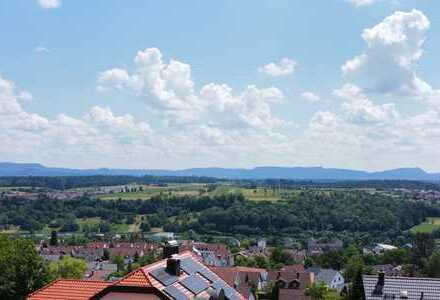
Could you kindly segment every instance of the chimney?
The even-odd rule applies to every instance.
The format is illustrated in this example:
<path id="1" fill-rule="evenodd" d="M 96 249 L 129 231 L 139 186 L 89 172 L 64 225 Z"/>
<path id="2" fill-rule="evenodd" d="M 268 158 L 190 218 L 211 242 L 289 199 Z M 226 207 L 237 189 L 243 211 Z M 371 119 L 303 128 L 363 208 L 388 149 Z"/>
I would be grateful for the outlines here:
<path id="1" fill-rule="evenodd" d="M 180 268 L 180 259 L 174 258 L 168 258 L 167 261 L 166 271 L 171 275 L 176 276 L 180 276 L 181 273 Z"/>
<path id="2" fill-rule="evenodd" d="M 163 248 L 163 258 L 170 258 L 172 255 L 180 253 L 179 252 L 179 246 L 174 244 L 166 244 Z"/>
<path id="3" fill-rule="evenodd" d="M 378 277 L 378 281 L 376 285 L 374 290 L 373 291 L 373 295 L 375 296 L 379 296 L 383 295 L 383 290 L 385 283 L 385 274 L 384 272 L 380 272 Z"/>
<path id="4" fill-rule="evenodd" d="M 424 293 L 422 290 L 420 300 L 424 300 Z"/>

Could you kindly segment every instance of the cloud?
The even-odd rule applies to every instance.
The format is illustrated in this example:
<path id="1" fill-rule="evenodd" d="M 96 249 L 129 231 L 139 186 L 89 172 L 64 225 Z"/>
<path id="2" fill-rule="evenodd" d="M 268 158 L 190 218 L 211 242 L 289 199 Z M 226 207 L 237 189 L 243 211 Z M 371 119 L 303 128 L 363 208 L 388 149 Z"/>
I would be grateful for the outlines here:
<path id="1" fill-rule="evenodd" d="M 51 160 L 54 164 L 58 160 L 64 164 L 70 160 L 80 164 L 82 159 L 89 162 L 95 160 L 105 163 L 114 163 L 131 147 L 136 147 L 136 155 L 139 160 L 142 152 L 154 156 L 156 152 L 153 146 L 161 148 L 165 141 L 157 135 L 147 122 L 136 122 L 132 116 L 128 114 L 119 116 L 114 114 L 109 108 L 94 106 L 84 115 L 78 118 L 72 117 L 65 114 L 60 114 L 55 118 L 49 119 L 38 114 L 27 112 L 20 103 L 29 99 L 30 94 L 20 90 L 9 80 L 0 77 L 0 138 L 2 142 L 0 149 L 0 156 L 4 159 L 28 161 L 34 157 L 38 160 Z"/>
<path id="2" fill-rule="evenodd" d="M 61 6 L 61 1 L 59 0 L 38 0 L 38 4 L 41 5 L 39 6 L 45 9 L 53 9 L 57 8 Z"/>
<path id="3" fill-rule="evenodd" d="M 34 52 L 37 53 L 49 53 L 50 51 L 46 48 L 42 46 L 38 46 L 34 48 Z"/>
<path id="4" fill-rule="evenodd" d="M 288 58 L 282 58 L 278 63 L 272 62 L 264 66 L 259 68 L 259 72 L 274 77 L 286 76 L 292 74 L 295 70 L 297 66 L 297 62 Z"/>
<path id="5" fill-rule="evenodd" d="M 354 85 L 346 84 L 340 89 L 334 90 L 334 95 L 335 95 L 343 100 L 342 107 L 350 121 L 360 124 L 367 123 L 390 123 L 399 119 L 399 114 L 397 111 L 394 103 L 388 103 L 380 105 L 376 105 L 364 94 L 362 89 Z"/>
<path id="6" fill-rule="evenodd" d="M 348 2 L 358 7 L 367 6 L 374 4 L 378 1 L 376 0 L 345 0 Z"/>
<path id="7" fill-rule="evenodd" d="M 342 67 L 342 71 L 346 78 L 354 80 L 364 86 L 371 92 L 388 93 L 398 93 L 404 95 L 420 95 L 426 89 L 425 84 L 415 73 L 416 62 L 421 58 L 423 51 L 422 47 L 425 40 L 425 34 L 430 27 L 430 23 L 427 17 L 421 12 L 417 10 L 413 10 L 410 12 L 396 12 L 375 26 L 364 30 L 362 37 L 367 45 L 366 51 L 346 62 Z"/>
<path id="8" fill-rule="evenodd" d="M 221 128 L 222 130 L 239 129 L 270 130 L 285 123 L 272 115 L 272 105 L 283 100 L 284 96 L 280 90 L 274 87 L 261 88 L 251 85 L 238 93 L 226 84 L 208 83 L 197 90 L 193 81 L 190 65 L 177 60 L 164 61 L 161 51 L 156 48 L 149 48 L 138 52 L 134 60 L 135 66 L 132 72 L 124 69 L 114 68 L 101 72 L 98 78 L 98 90 L 103 91 L 115 90 L 131 92 L 142 99 L 147 105 L 151 109 L 162 115 L 168 126 L 195 126 L 199 124 L 208 124 L 212 127 Z"/>
<path id="9" fill-rule="evenodd" d="M 302 98 L 311 103 L 316 103 L 320 101 L 320 97 L 312 92 L 303 92 L 301 95 Z"/>

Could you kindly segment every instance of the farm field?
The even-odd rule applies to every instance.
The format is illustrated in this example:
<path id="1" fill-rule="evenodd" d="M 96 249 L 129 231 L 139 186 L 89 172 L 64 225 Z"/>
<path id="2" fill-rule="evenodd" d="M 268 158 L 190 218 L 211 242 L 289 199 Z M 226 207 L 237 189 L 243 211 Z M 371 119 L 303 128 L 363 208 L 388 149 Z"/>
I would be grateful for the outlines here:
<path id="1" fill-rule="evenodd" d="M 298 192 L 296 190 L 274 189 L 259 187 L 254 189 L 241 187 L 236 185 L 222 184 L 218 185 L 213 190 L 207 191 L 209 190 L 207 186 L 203 184 L 177 184 L 179 185 L 160 186 L 144 185 L 135 187 L 133 191 L 129 188 L 128 191 L 124 191 L 108 193 L 96 196 L 100 199 L 105 200 L 115 200 L 119 199 L 126 200 L 149 199 L 153 196 L 163 194 L 171 196 L 197 196 L 201 195 L 218 196 L 237 193 L 242 193 L 249 201 L 269 201 L 273 202 L 281 200 L 284 196 Z"/>
<path id="2" fill-rule="evenodd" d="M 116 192 L 99 195 L 98 198 L 104 200 L 115 200 L 119 199 L 126 200 L 135 200 L 140 199 L 144 200 L 160 194 L 165 194 L 178 196 L 182 196 L 186 195 L 193 196 L 199 195 L 205 191 L 205 186 L 201 184 L 182 184 L 180 185 L 158 186 L 147 185 L 137 186 L 133 188 L 136 190 L 130 191 Z"/>
<path id="3" fill-rule="evenodd" d="M 411 232 L 414 233 L 431 233 L 435 230 L 440 229 L 440 218 L 427 218 L 424 222 L 411 228 Z"/>

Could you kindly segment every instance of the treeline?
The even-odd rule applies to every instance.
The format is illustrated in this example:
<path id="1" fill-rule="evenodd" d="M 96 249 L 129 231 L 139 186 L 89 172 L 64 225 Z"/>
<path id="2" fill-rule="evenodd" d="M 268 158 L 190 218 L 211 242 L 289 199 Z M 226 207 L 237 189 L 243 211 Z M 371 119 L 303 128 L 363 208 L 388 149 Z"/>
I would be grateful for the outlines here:
<path id="1" fill-rule="evenodd" d="M 387 237 L 394 238 L 402 234 L 402 232 L 423 221 L 429 216 L 440 216 L 440 209 L 426 204 L 377 194 L 372 195 L 361 191 L 328 192 L 304 191 L 285 202 L 246 202 L 226 208 L 211 207 L 201 213 L 196 223 L 189 226 L 198 232 L 204 232 L 215 231 L 225 233 L 262 234 L 299 236 L 308 232 L 329 232 L 333 234 L 346 232 L 351 233 L 368 233 L 370 237 L 375 236 L 380 238 Z"/>
<path id="2" fill-rule="evenodd" d="M 244 187 L 254 188 L 258 186 L 279 188 L 283 189 L 288 188 L 309 188 L 314 189 L 318 188 L 327 189 L 341 188 L 352 189 L 402 189 L 425 190 L 440 190 L 440 184 L 438 183 L 423 181 L 401 180 L 299 180 L 277 179 L 268 179 L 264 180 L 240 180 L 236 182 Z"/>
<path id="3" fill-rule="evenodd" d="M 360 189 L 364 188 L 385 189 L 392 189 L 403 188 L 421 190 L 440 190 L 440 185 L 435 183 L 419 181 L 395 180 L 367 180 L 363 181 L 311 180 L 297 180 L 277 179 L 255 180 L 231 180 L 208 177 L 186 176 L 132 176 L 116 175 L 112 176 L 106 175 L 93 175 L 91 176 L 30 176 L 22 177 L 18 176 L 0 177 L 0 187 L 37 187 L 61 190 L 86 187 L 124 185 L 133 183 L 142 184 L 152 184 L 165 185 L 169 183 L 197 183 L 214 184 L 217 182 L 231 182 L 239 186 L 248 188 L 265 187 L 269 188 L 294 189 L 300 188 L 309 189 L 317 188 L 330 189 L 335 188 Z"/>
<path id="4" fill-rule="evenodd" d="M 192 197 L 188 196 L 178 197 L 155 196 L 148 200 L 101 200 L 85 196 L 75 200 L 63 200 L 49 199 L 42 194 L 38 200 L 19 197 L 9 198 L 0 198 L 0 229 L 10 225 L 19 226 L 22 230 L 33 231 L 41 230 L 46 224 L 53 228 L 61 228 L 61 231 L 77 231 L 79 226 L 75 223 L 77 218 L 89 218 L 98 217 L 108 224 L 134 223 L 134 216 L 140 214 L 149 216 L 145 222 L 157 227 L 162 227 L 169 224 L 168 218 L 176 216 L 204 211 L 212 207 L 220 207 L 224 209 L 232 206 L 236 203 L 245 203 L 245 198 L 240 194 L 231 194 L 212 197 Z"/>
<path id="5" fill-rule="evenodd" d="M 13 176 L 9 177 L 0 177 L 0 187 L 40 187 L 61 190 L 76 188 L 103 186 L 125 185 L 133 183 L 142 184 L 152 184 L 165 185 L 169 183 L 214 183 L 220 181 L 218 179 L 206 177 L 186 177 L 174 176 L 170 177 L 166 176 L 162 177 L 163 176 L 111 176 L 98 175 L 94 176 L 65 176 L 43 177 L 38 176 L 18 177 Z"/>
<path id="6" fill-rule="evenodd" d="M 423 221 L 428 217 L 440 216 L 440 208 L 426 203 L 413 201 L 377 194 L 371 194 L 360 191 L 319 191 L 305 190 L 285 201 L 271 202 L 256 202 L 248 201 L 240 194 L 228 194 L 216 196 L 175 196 L 159 195 L 147 200 L 102 200 L 86 197 L 74 200 L 55 200 L 42 197 L 38 200 L 19 198 L 0 199 L 0 227 L 15 225 L 25 230 L 36 231 L 47 225 L 53 228 L 61 228 L 61 231 L 78 231 L 77 218 L 85 218 L 100 217 L 107 229 L 109 224 L 133 223 L 136 215 L 144 215 L 142 227 L 146 232 L 151 227 L 162 227 L 165 231 L 185 232 L 192 231 L 203 234 L 244 235 L 286 236 L 306 239 L 311 236 L 329 235 L 362 236 L 366 243 L 373 239 L 390 240 L 402 236 L 402 232 Z"/>

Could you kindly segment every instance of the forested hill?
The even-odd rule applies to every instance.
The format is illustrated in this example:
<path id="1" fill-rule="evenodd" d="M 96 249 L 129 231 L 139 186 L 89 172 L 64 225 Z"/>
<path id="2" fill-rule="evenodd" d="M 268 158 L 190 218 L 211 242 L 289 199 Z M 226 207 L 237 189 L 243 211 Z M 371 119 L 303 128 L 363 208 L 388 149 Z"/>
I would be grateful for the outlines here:
<path id="1" fill-rule="evenodd" d="M 263 179 L 278 178 L 296 180 L 410 180 L 433 181 L 440 181 L 440 173 L 429 173 L 419 168 L 403 168 L 376 172 L 372 172 L 344 169 L 313 167 L 260 167 L 249 169 L 219 168 L 196 168 L 180 170 L 127 169 L 81 169 L 53 168 L 44 166 L 40 164 L 0 163 L 0 176 L 89 176 L 93 175 L 132 176 L 142 176 L 146 175 L 155 176 L 170 176 L 189 177 L 187 176 L 222 178 L 227 179 Z"/>

